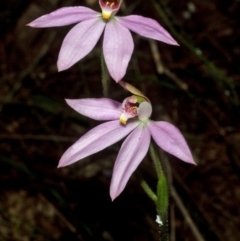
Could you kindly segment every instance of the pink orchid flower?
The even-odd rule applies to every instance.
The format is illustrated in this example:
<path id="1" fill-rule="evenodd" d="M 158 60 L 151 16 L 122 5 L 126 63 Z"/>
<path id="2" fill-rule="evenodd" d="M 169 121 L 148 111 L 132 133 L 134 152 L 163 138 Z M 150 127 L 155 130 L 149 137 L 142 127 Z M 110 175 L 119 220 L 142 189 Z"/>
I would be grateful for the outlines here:
<path id="1" fill-rule="evenodd" d="M 93 49 L 103 32 L 104 30 L 103 50 L 105 61 L 110 74 L 115 81 L 117 82 L 122 79 L 125 73 L 133 51 L 134 45 L 130 30 L 142 36 L 164 42 L 168 44 L 177 45 L 177 43 L 166 30 L 153 19 L 142 17 L 143 16 L 132 15 L 124 17 L 119 17 L 115 16 L 120 7 L 122 0 L 98 0 L 102 10 L 102 14 L 94 11 L 92 9 L 85 7 L 63 7 L 49 14 L 42 16 L 27 25 L 29 26 L 38 28 L 63 26 L 76 23 L 79 23 L 73 27 L 66 36 L 62 44 L 58 59 L 57 65 L 59 71 L 65 70 L 69 68 L 88 54 Z"/>
<path id="2" fill-rule="evenodd" d="M 151 135 L 157 145 L 165 151 L 175 156 L 183 161 L 191 164 L 195 164 L 192 155 L 184 138 L 178 129 L 170 123 L 163 121 L 153 121 L 149 119 L 152 111 L 152 107 L 148 99 L 143 96 L 134 95 L 125 99 L 122 104 L 113 100 L 105 98 L 97 99 L 84 99 L 66 100 L 67 104 L 79 113 L 95 120 L 109 121 L 99 125 L 88 132 L 72 145 L 63 155 L 60 160 L 58 167 L 63 167 L 71 164 L 90 155 L 98 152 L 127 136 L 121 147 L 116 160 L 113 171 L 110 189 L 110 195 L 113 200 L 123 191 L 130 177 L 147 153 L 150 145 Z"/>

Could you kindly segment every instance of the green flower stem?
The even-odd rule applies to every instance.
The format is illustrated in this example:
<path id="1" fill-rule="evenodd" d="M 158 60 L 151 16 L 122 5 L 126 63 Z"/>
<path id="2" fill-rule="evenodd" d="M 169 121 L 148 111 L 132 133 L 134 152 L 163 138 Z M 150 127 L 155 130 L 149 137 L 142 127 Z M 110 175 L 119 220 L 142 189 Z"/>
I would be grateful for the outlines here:
<path id="1" fill-rule="evenodd" d="M 143 179 L 141 182 L 141 185 L 146 194 L 153 200 L 156 205 L 157 203 L 157 197 L 156 195 L 149 186 Z"/>
<path id="2" fill-rule="evenodd" d="M 158 179 L 160 179 L 163 173 L 163 172 L 160 160 L 153 144 L 151 142 L 150 147 L 150 155 L 153 161 L 156 172 Z"/>
<path id="3" fill-rule="evenodd" d="M 169 202 L 168 193 L 169 195 L 167 181 L 164 174 L 162 172 L 162 174 L 159 180 L 158 179 L 157 188 L 157 206 L 158 212 L 161 218 L 165 219 L 167 213 Z"/>
<path id="4" fill-rule="evenodd" d="M 169 198 L 169 194 L 167 182 L 166 178 L 163 172 L 157 184 L 157 208 L 158 214 L 162 222 L 162 225 L 160 225 L 160 229 L 161 241 L 167 241 L 168 239 L 168 214 Z"/>
<path id="5" fill-rule="evenodd" d="M 102 51 L 101 56 L 101 64 L 102 76 L 101 74 L 102 78 L 103 94 L 106 97 L 108 97 L 109 91 L 109 82 L 110 78 L 107 68 L 104 58 L 103 53 Z"/>
<path id="6" fill-rule="evenodd" d="M 164 217 L 161 217 L 162 223 L 162 225 L 160 227 L 160 240 L 163 241 L 168 241 L 168 222 L 167 211 L 166 214 Z"/>
<path id="7" fill-rule="evenodd" d="M 154 200 L 153 201 L 156 205 L 158 213 L 161 218 L 161 219 L 165 219 L 167 216 L 167 212 L 169 203 L 168 194 L 168 187 L 166 179 L 164 175 L 162 175 L 161 179 L 159 179 L 157 186 L 157 196 L 144 180 L 141 181 L 141 185 L 143 189 L 150 199 Z"/>
<path id="8" fill-rule="evenodd" d="M 154 164 L 158 179 L 157 186 L 156 194 L 155 194 L 145 181 L 140 182 L 142 187 L 146 193 L 154 202 L 156 206 L 157 212 L 159 219 L 158 221 L 156 220 L 159 224 L 160 229 L 161 241 L 167 241 L 168 239 L 168 216 L 169 196 L 169 192 L 168 187 L 167 180 L 163 172 L 160 160 L 159 155 L 154 144 L 151 143 L 150 148 L 150 154 Z"/>

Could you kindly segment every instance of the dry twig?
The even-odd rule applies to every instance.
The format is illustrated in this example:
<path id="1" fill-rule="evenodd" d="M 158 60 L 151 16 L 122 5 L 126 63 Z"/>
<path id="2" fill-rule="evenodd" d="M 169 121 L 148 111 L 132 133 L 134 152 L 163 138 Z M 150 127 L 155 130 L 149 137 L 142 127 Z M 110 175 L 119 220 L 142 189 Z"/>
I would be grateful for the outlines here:
<path id="1" fill-rule="evenodd" d="M 150 39 L 149 42 L 150 47 L 151 51 L 156 67 L 158 74 L 164 74 L 169 77 L 169 78 L 175 82 L 175 84 L 179 86 L 181 90 L 187 91 L 188 89 L 188 85 L 182 80 L 167 68 L 163 65 L 159 51 L 157 45 L 155 41 Z"/>

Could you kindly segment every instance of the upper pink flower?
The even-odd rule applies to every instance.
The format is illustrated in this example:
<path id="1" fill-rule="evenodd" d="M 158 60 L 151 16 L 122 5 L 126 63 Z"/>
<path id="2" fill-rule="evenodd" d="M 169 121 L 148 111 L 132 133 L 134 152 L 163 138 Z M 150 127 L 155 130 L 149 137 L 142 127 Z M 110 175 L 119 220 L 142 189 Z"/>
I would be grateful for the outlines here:
<path id="1" fill-rule="evenodd" d="M 153 19 L 142 17 L 143 16 L 132 15 L 124 17 L 116 17 L 115 15 L 121 4 L 122 0 L 99 0 L 99 3 L 102 9 L 102 14 L 85 7 L 67 7 L 61 8 L 49 14 L 42 16 L 27 25 L 29 26 L 38 28 L 62 26 L 77 23 L 69 32 L 64 39 L 59 55 L 57 65 L 59 71 L 65 70 L 69 68 L 88 54 L 93 49 L 104 30 L 103 50 L 105 61 L 110 74 L 115 81 L 117 82 L 122 79 L 126 72 L 127 67 L 133 51 L 134 45 L 130 30 L 142 36 L 150 38 L 174 45 L 178 45 L 177 43 L 166 30 Z"/>
<path id="2" fill-rule="evenodd" d="M 195 164 L 188 146 L 184 138 L 178 129 L 170 123 L 162 121 L 153 121 L 149 120 L 152 111 L 152 107 L 148 100 L 143 96 L 138 96 L 134 95 L 125 99 L 123 104 L 106 98 L 96 99 L 86 99 L 66 100 L 69 106 L 81 114 L 96 120 L 111 121 L 99 125 L 88 132 L 72 145 L 62 156 L 59 163 L 59 167 L 67 166 L 94 153 L 98 152 L 111 145 L 117 142 L 128 135 L 126 139 L 123 143 L 119 152 L 115 163 L 111 182 L 110 193 L 112 200 L 116 198 L 121 193 L 130 177 L 147 153 L 150 143 L 151 135 L 157 145 L 167 152 L 188 163 Z"/>

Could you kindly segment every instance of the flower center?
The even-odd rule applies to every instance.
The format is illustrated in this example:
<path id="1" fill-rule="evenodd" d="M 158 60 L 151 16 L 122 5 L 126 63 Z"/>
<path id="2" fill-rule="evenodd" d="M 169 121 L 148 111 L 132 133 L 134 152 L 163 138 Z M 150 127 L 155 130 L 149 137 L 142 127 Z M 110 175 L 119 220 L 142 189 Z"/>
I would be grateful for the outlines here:
<path id="1" fill-rule="evenodd" d="M 137 100 L 136 96 L 132 96 L 125 99 L 122 104 L 122 112 L 119 120 L 122 124 L 126 124 L 127 120 L 130 118 L 132 118 L 138 115 L 138 110 L 139 104 Z"/>
<path id="2" fill-rule="evenodd" d="M 126 124 L 128 119 L 131 118 L 138 116 L 138 119 L 141 121 L 146 122 L 149 118 L 151 114 L 152 110 L 151 104 L 150 104 L 146 98 L 139 96 L 134 95 L 132 96 L 127 98 L 123 101 L 122 106 L 122 111 L 119 119 L 120 123 L 125 124 Z"/>
<path id="3" fill-rule="evenodd" d="M 124 111 L 128 113 L 133 116 L 136 116 L 138 114 L 138 110 L 139 104 L 137 103 L 131 103 L 127 102 L 125 106 L 125 107 Z"/>
<path id="4" fill-rule="evenodd" d="M 110 18 L 113 12 L 117 12 L 118 9 L 120 5 L 121 1 L 122 0 L 100 0 L 99 3 L 102 9 L 102 17 L 107 20 Z"/>

